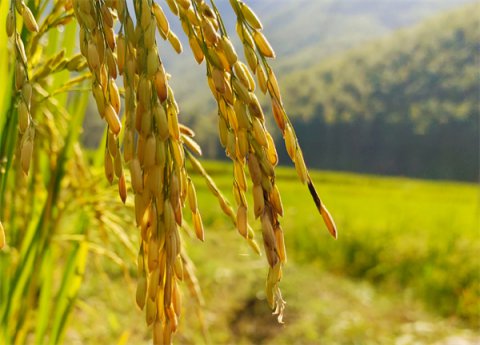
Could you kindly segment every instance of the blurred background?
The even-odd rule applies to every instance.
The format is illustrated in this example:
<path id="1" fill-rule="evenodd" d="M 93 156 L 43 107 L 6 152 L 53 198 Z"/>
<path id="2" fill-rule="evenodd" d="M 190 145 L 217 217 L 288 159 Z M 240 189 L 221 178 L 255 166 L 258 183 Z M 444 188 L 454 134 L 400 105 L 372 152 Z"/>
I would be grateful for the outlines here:
<path id="1" fill-rule="evenodd" d="M 478 93 L 479 11 L 473 0 L 388 0 L 355 0 L 351 1 L 335 0 L 264 0 L 247 2 L 257 12 L 265 27 L 264 31 L 276 51 L 278 58 L 273 64 L 278 74 L 287 108 L 303 146 L 307 163 L 314 168 L 438 179 L 473 181 L 478 179 L 478 124 Z M 182 109 L 182 119 L 195 128 L 206 158 L 225 159 L 224 151 L 217 139 L 217 126 L 216 103 L 209 95 L 204 66 L 197 66 L 189 50 L 177 56 L 168 45 L 160 43 L 160 50 Z M 97 125 L 97 132 L 88 128 L 85 144 L 96 147 L 96 142 L 93 137 L 100 138 L 104 128 L 93 111 L 92 118 L 88 118 L 87 126 Z M 235 16 L 228 1 L 219 1 L 218 6 L 228 25 L 229 32 L 235 32 Z M 182 32 L 177 19 L 170 17 L 175 32 Z M 289 158 L 283 150 L 281 162 L 288 164 Z M 282 140 L 276 131 L 278 146 L 283 147 Z M 188 40 L 180 34 L 184 46 L 188 48 Z M 268 128 L 275 132 L 274 122 Z"/>
<path id="2" fill-rule="evenodd" d="M 262 20 L 264 31 L 278 56 L 272 64 L 278 76 L 286 108 L 295 128 L 319 192 L 335 218 L 339 232 L 339 240 L 331 240 L 307 192 L 296 177 L 270 114 L 267 127 L 273 132 L 281 160 L 277 179 L 286 213 L 283 220 L 288 256 L 281 287 L 287 303 L 283 325 L 277 323 L 264 298 L 264 284 L 267 272 L 265 257 L 256 256 L 227 220 L 199 176 L 196 181 L 199 204 L 206 230 L 205 244 L 186 237 L 186 248 L 195 266 L 205 303 L 200 309 L 184 292 L 184 315 L 176 340 L 178 344 L 433 344 L 461 345 L 480 344 L 480 277 L 479 102 L 480 2 L 468 0 L 246 0 Z M 115 239 L 106 251 L 93 247 L 65 337 L 67 344 L 148 344 L 151 332 L 145 326 L 144 315 L 135 305 L 135 259 L 128 246 L 115 246 L 123 240 Z M 205 79 L 205 65 L 197 66 L 189 50 L 177 56 L 163 40 L 158 46 L 181 110 L 180 119 L 194 129 L 207 161 L 205 167 L 231 201 L 232 168 L 218 140 L 216 108 Z M 88 153 L 100 145 L 105 128 L 91 99 L 86 111 L 80 141 Z M 116 214 L 100 220 L 102 227 L 117 227 L 137 248 L 138 234 L 133 225 L 133 212 L 121 211 L 119 198 L 104 203 Z M 230 33 L 234 33 L 234 14 L 227 0 L 218 0 L 217 5 Z M 116 194 L 116 188 L 107 185 L 102 176 L 93 183 L 90 194 Z M 169 17 L 174 31 L 183 34 L 176 18 Z M 260 224 L 251 221 L 260 239 Z M 100 170 L 91 159 L 92 174 Z M 184 48 L 189 42 L 180 35 Z M 261 99 L 268 113 L 268 101 Z M 102 231 L 93 238 L 106 237 Z"/>
<path id="3" fill-rule="evenodd" d="M 203 188 L 205 202 L 200 204 L 208 230 L 206 243 L 188 245 L 206 301 L 202 319 L 212 344 L 479 344 L 480 270 L 478 255 L 480 251 L 479 198 L 479 106 L 480 2 L 465 0 L 314 0 L 263 0 L 247 2 L 262 20 L 265 32 L 278 56 L 274 62 L 287 110 L 301 142 L 307 164 L 312 168 L 327 170 L 313 174 L 319 189 L 336 220 L 340 233 L 338 242 L 329 238 L 308 194 L 296 180 L 292 169 L 280 169 L 278 182 L 286 210 L 284 225 L 289 256 L 282 285 L 287 303 L 285 325 L 278 325 L 266 306 L 263 294 L 265 266 L 237 236 Z M 195 130 L 206 159 L 225 161 L 225 153 L 218 140 L 216 105 L 207 88 L 204 66 L 197 66 L 188 50 L 177 56 L 165 43 L 160 50 L 181 108 L 181 118 Z M 85 123 L 84 145 L 95 147 L 104 127 L 93 110 Z M 207 167 L 230 198 L 231 165 L 211 162 Z M 179 343 L 198 343 L 197 315 L 188 315 L 183 323 Z M 282 140 L 270 116 L 269 130 L 274 132 L 282 166 L 291 166 Z M 230 32 L 234 32 L 234 14 L 227 0 L 217 2 Z M 125 317 L 110 312 L 118 331 L 141 331 L 144 323 L 132 330 L 133 318 L 128 325 L 120 324 Z M 176 20 L 171 19 L 174 31 L 182 31 Z M 181 36 L 185 47 L 189 43 Z"/>

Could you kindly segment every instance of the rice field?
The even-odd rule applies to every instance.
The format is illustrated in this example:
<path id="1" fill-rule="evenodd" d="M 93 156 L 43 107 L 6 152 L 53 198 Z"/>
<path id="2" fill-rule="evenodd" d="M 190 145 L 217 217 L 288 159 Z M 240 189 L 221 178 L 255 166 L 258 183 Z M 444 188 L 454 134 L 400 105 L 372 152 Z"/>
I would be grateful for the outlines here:
<path id="1" fill-rule="evenodd" d="M 188 236 L 185 242 L 192 260 L 195 264 L 205 303 L 201 311 L 190 301 L 185 288 L 183 317 L 176 342 L 183 344 L 386 344 L 474 344 L 480 341 L 478 329 L 479 305 L 479 262 L 475 258 L 480 249 L 479 236 L 479 187 L 473 184 L 369 176 L 334 172 L 314 172 L 312 176 L 325 202 L 336 220 L 339 233 L 338 241 L 331 239 L 305 187 L 298 182 L 294 168 L 279 168 L 277 178 L 285 210 L 282 226 L 285 232 L 288 260 L 281 285 L 286 300 L 285 325 L 277 324 L 265 302 L 264 285 L 267 272 L 266 259 L 255 254 L 222 213 L 218 204 L 201 181 L 196 182 L 198 202 L 206 228 L 205 243 Z M 144 314 L 134 308 L 135 281 L 126 279 L 120 268 L 98 258 L 92 261 L 80 294 L 80 301 L 67 334 L 67 341 L 91 344 L 102 342 L 126 344 L 148 343 L 150 333 L 144 326 Z M 232 166 L 224 163 L 210 162 L 205 165 L 221 189 L 231 199 Z M 260 239 L 260 225 L 250 213 L 250 221 Z M 99 277 L 94 271 L 97 264 L 108 273 Z M 135 271 L 133 261 L 130 270 L 134 277 Z"/>

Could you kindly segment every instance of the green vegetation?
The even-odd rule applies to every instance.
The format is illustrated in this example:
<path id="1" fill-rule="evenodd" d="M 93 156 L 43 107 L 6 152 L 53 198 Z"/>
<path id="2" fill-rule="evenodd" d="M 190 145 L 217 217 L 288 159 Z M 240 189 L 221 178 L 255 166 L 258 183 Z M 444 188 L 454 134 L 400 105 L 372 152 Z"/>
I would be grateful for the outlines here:
<path id="1" fill-rule="evenodd" d="M 480 299 L 479 278 L 480 263 L 473 259 L 480 249 L 478 238 L 478 212 L 480 208 L 477 189 L 474 185 L 445 182 L 430 182 L 405 179 L 372 177 L 338 173 L 313 173 L 312 176 L 326 200 L 341 232 L 337 242 L 330 241 L 322 223 L 309 199 L 295 179 L 294 171 L 285 167 L 278 171 L 277 180 L 280 191 L 284 197 L 284 205 L 289 216 L 284 219 L 283 224 L 288 248 L 296 260 L 303 262 L 317 261 L 326 269 L 355 278 L 362 278 L 399 290 L 407 289 L 441 315 L 448 316 L 456 315 L 474 323 L 478 317 L 478 303 Z M 225 190 L 229 189 L 229 167 L 221 163 L 208 166 L 221 187 Z M 218 218 L 215 213 L 208 215 L 212 208 L 207 208 L 204 216 L 206 220 Z"/>
<path id="2" fill-rule="evenodd" d="M 35 118 L 37 148 L 34 153 L 35 161 L 32 173 L 38 173 L 37 178 L 27 179 L 21 170 L 20 159 L 12 159 L 20 156 L 20 139 L 17 129 L 18 118 L 16 109 L 20 97 L 16 97 L 12 59 L 5 30 L 9 3 L 3 0 L 0 4 L 0 67 L 3 74 L 0 92 L 0 220 L 6 227 L 8 246 L 0 251 L 0 343 L 5 344 L 29 342 L 54 344 L 60 342 L 64 335 L 67 317 L 72 307 L 81 282 L 87 256 L 85 235 L 89 226 L 96 222 L 87 216 L 91 206 L 88 201 L 77 197 L 89 189 L 87 178 L 80 185 L 70 173 L 73 169 L 86 169 L 81 157 L 74 149 L 88 98 L 80 94 L 72 95 L 67 103 L 66 93 L 51 94 L 71 81 L 69 72 L 53 70 L 50 83 L 38 83 L 31 109 L 41 109 L 41 116 Z M 38 56 L 51 57 L 57 53 L 57 44 L 64 49 L 62 53 L 71 54 L 74 47 L 72 39 L 75 35 L 75 27 L 69 25 L 62 34 L 53 31 L 45 34 L 45 38 L 50 40 Z M 38 57 L 34 60 L 36 68 L 29 76 L 38 81 L 50 60 L 39 61 Z M 64 232 L 62 238 L 56 236 L 61 228 Z M 62 189 L 68 186 L 67 190 L 62 193 Z"/>
<path id="3" fill-rule="evenodd" d="M 191 231 L 186 244 L 197 269 L 197 273 L 205 300 L 203 319 L 211 343 L 318 344 L 381 344 L 399 342 L 428 344 L 445 343 L 450 339 L 462 340 L 472 344 L 480 338 L 479 332 L 461 328 L 468 326 L 474 328 L 478 321 L 479 285 L 479 263 L 474 258 L 479 249 L 477 212 L 479 208 L 478 191 L 475 185 L 325 172 L 313 172 L 314 181 L 326 196 L 340 231 L 338 242 L 331 243 L 320 219 L 292 169 L 285 168 L 278 171 L 278 185 L 284 196 L 285 211 L 290 215 L 283 222 L 289 256 L 282 285 L 287 302 L 285 326 L 278 325 L 264 303 L 263 258 L 256 256 L 248 245 L 238 241 L 238 233 L 225 216 L 201 179 L 196 176 L 199 205 L 206 227 L 206 241 L 200 245 Z M 125 289 L 123 271 L 109 263 L 108 276 L 91 275 L 82 289 L 77 321 L 72 324 L 70 339 L 78 337 L 88 343 L 103 341 L 112 343 L 121 337 L 128 343 L 146 343 L 142 313 L 130 310 L 134 303 L 133 290 Z M 178 341 L 183 344 L 196 344 L 204 342 L 194 305 L 186 295 L 185 319 L 181 325 Z M 231 168 L 228 164 L 211 162 L 205 165 L 226 195 L 231 188 Z"/>

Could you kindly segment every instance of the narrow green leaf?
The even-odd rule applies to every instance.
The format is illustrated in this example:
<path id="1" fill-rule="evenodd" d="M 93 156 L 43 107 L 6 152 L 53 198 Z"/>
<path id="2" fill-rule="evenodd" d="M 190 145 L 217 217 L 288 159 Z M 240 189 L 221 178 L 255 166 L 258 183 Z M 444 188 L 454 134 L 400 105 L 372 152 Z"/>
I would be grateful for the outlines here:
<path id="1" fill-rule="evenodd" d="M 50 308 L 53 294 L 52 285 L 54 278 L 54 273 L 55 263 L 53 260 L 52 250 L 49 246 L 43 255 L 43 264 L 41 278 L 42 284 L 40 290 L 40 298 L 38 310 L 36 318 L 35 343 L 39 344 L 44 343 L 44 340 L 50 318 Z"/>
<path id="2" fill-rule="evenodd" d="M 62 338 L 63 338 L 69 314 L 74 305 L 76 297 L 80 288 L 83 279 L 88 253 L 88 243 L 86 240 L 79 243 L 75 243 L 67 262 L 57 297 L 55 305 L 52 311 L 54 318 L 52 327 L 52 331 L 49 344 L 56 344 L 61 343 Z M 78 228 L 80 229 L 80 233 L 84 233 L 88 225 L 88 217 L 84 214 L 82 214 L 76 223 Z"/>

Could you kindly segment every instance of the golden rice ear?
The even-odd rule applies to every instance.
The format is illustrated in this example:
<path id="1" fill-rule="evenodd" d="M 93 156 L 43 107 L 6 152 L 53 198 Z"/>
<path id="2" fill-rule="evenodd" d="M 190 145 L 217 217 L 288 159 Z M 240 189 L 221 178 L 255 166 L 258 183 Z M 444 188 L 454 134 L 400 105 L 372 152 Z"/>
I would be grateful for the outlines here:
<path id="1" fill-rule="evenodd" d="M 118 188 L 120 197 L 123 203 L 127 202 L 126 201 L 127 195 L 127 189 L 126 185 L 125 176 L 126 175 L 122 174 L 119 179 L 118 182 Z"/>
<path id="2" fill-rule="evenodd" d="M 30 9 L 25 5 L 23 5 L 23 17 L 25 25 L 29 31 L 33 32 L 37 32 L 40 30 L 39 29 L 38 25 Z"/>
<path id="3" fill-rule="evenodd" d="M 320 212 L 329 231 L 332 236 L 333 236 L 336 240 L 338 235 L 337 231 L 336 226 L 332 217 L 327 209 L 323 203 L 321 207 L 321 212 Z"/>
<path id="4" fill-rule="evenodd" d="M 258 218 L 263 213 L 265 205 L 264 197 L 263 193 L 263 189 L 261 185 L 255 185 L 252 190 L 253 191 L 254 209 L 255 218 Z"/>
<path id="5" fill-rule="evenodd" d="M 277 253 L 281 262 L 286 264 L 287 259 L 286 250 L 283 231 L 278 223 L 274 228 L 275 237 L 277 249 Z"/>
<path id="6" fill-rule="evenodd" d="M 281 216 L 283 216 L 283 205 L 281 199 L 280 193 L 276 184 L 273 187 L 271 192 L 270 193 L 270 198 L 272 205 L 272 206 L 276 213 L 277 213 Z"/>
<path id="7" fill-rule="evenodd" d="M 110 129 L 115 135 L 119 135 L 122 126 L 115 110 L 111 104 L 108 104 L 105 109 L 105 118 L 108 124 Z"/>
<path id="8" fill-rule="evenodd" d="M 330 234 L 336 239 L 338 238 L 338 234 L 336 226 L 332 216 L 324 205 L 321 201 L 312 180 L 309 175 L 307 184 L 311 195 L 317 208 L 321 215 Z"/>
<path id="9" fill-rule="evenodd" d="M 285 120 L 285 113 L 282 107 L 279 102 L 276 98 L 272 98 L 271 100 L 272 104 L 272 111 L 274 119 L 279 129 L 281 130 L 282 134 L 286 133 L 285 132 L 286 125 Z"/>
<path id="10" fill-rule="evenodd" d="M 181 298 L 178 282 L 184 280 L 193 285 L 194 278 L 185 263 L 179 227 L 182 223 L 184 206 L 187 202 L 192 213 L 192 224 L 197 238 L 203 241 L 205 234 L 194 185 L 185 166 L 185 159 L 190 160 L 194 168 L 204 177 L 211 192 L 217 198 L 221 208 L 255 251 L 260 252 L 253 238 L 254 232 L 248 224 L 246 194 L 250 183 L 254 200 L 253 211 L 262 224 L 262 236 L 269 267 L 267 282 L 267 299 L 281 321 L 284 306 L 279 287 L 283 265 L 286 261 L 285 243 L 279 219 L 283 214 L 283 207 L 275 178 L 275 167 L 279 160 L 272 137 L 265 126 L 265 115 L 256 94 L 254 74 L 258 73 L 259 90 L 270 95 L 275 120 L 285 139 L 290 157 L 295 163 L 300 179 L 313 187 L 296 137 L 283 107 L 277 80 L 266 59 L 275 57 L 275 52 L 262 31 L 262 24 L 253 11 L 241 1 L 230 0 L 238 18 L 237 29 L 245 54 L 246 64 L 240 61 L 234 47 L 225 30 L 219 13 L 212 3 L 213 10 L 206 2 L 189 0 L 166 0 L 170 10 L 180 18 L 194 56 L 198 63 L 205 61 L 208 73 L 208 84 L 219 108 L 219 136 L 228 156 L 234 161 L 233 188 L 237 209 L 233 209 L 192 153 L 201 154 L 200 148 L 192 138 L 194 134 L 179 122 L 180 111 L 161 61 L 156 43 L 156 31 L 171 44 L 176 52 L 182 52 L 181 42 L 173 32 L 163 10 L 155 1 L 141 0 L 134 3 L 135 25 L 122 0 L 98 4 L 92 0 L 74 2 L 74 12 L 80 25 L 80 48 L 93 78 L 92 91 L 100 114 L 105 120 L 110 130 L 105 152 L 105 172 L 110 183 L 117 175 L 119 195 L 124 203 L 127 197 L 126 177 L 122 166 L 121 141 L 123 137 L 123 155 L 130 168 L 132 188 L 134 193 L 135 215 L 141 238 L 139 261 L 139 276 L 136 298 L 138 306 L 145 310 L 146 324 L 152 325 L 154 342 L 170 344 L 181 313 Z M 21 91 L 28 83 L 25 50 L 20 40 L 17 47 L 16 87 Z M 31 132 L 30 101 L 19 104 L 19 130 L 26 133 Z M 122 134 L 120 93 L 115 82 L 118 73 L 123 79 L 125 96 L 123 121 L 126 131 Z M 316 193 L 319 210 L 330 232 L 336 232 L 334 222 Z M 22 168 L 27 159 L 28 141 L 22 140 Z M 7 29 L 9 36 L 15 33 L 14 26 L 8 14 Z M 24 10 L 25 24 L 34 30 L 34 22 L 27 23 L 30 11 Z M 60 61 L 74 70 L 78 62 Z M 250 182 L 245 174 L 245 163 L 249 168 Z M 116 38 L 113 27 L 120 27 L 120 32 Z M 111 9 L 117 8 L 118 17 L 112 14 Z M 119 20 L 121 25 L 115 26 L 115 20 Z"/>
<path id="11" fill-rule="evenodd" d="M 267 88 L 271 96 L 275 98 L 281 103 L 281 95 L 280 90 L 277 79 L 275 74 L 271 68 L 268 68 L 267 79 Z"/>
<path id="12" fill-rule="evenodd" d="M 117 86 L 114 80 L 115 79 L 110 79 L 108 85 L 109 91 L 110 101 L 116 113 L 116 114 L 120 114 L 121 101 L 120 100 L 120 94 Z"/>
<path id="13" fill-rule="evenodd" d="M 193 213 L 193 221 L 194 225 L 195 233 L 198 239 L 203 242 L 205 238 L 204 229 L 202 219 L 200 213 L 196 212 L 197 213 Z"/>
<path id="14" fill-rule="evenodd" d="M 271 58 L 275 58 L 276 56 L 275 52 L 266 38 L 261 31 L 254 31 L 253 38 L 257 47 L 257 48 L 264 57 Z"/>
<path id="15" fill-rule="evenodd" d="M 247 212 L 247 208 L 245 205 L 241 205 L 238 207 L 237 214 L 237 228 L 239 232 L 242 236 L 246 238 L 247 237 L 248 225 Z"/>
<path id="16" fill-rule="evenodd" d="M 241 11 L 246 20 L 251 27 L 258 30 L 262 30 L 264 28 L 263 27 L 259 19 L 252 9 L 244 3 L 240 4 Z"/>
<path id="17" fill-rule="evenodd" d="M 284 134 L 284 138 L 287 152 L 293 162 L 295 162 L 296 150 L 296 139 L 291 126 L 289 125 L 291 124 L 286 124 Z"/>
<path id="18" fill-rule="evenodd" d="M 25 70 L 21 62 L 17 60 L 15 62 L 15 84 L 17 92 L 19 90 L 20 90 L 23 86 L 26 80 L 26 75 Z"/>
<path id="19" fill-rule="evenodd" d="M 25 47 L 22 40 L 21 41 L 21 37 L 19 33 L 16 33 L 15 42 L 16 47 L 17 59 L 20 60 L 25 66 L 27 63 L 27 58 L 26 54 Z"/>
<path id="20" fill-rule="evenodd" d="M 195 188 L 191 179 L 188 179 L 187 182 L 187 195 L 190 208 L 193 214 L 197 212 L 197 198 Z"/>
<path id="21" fill-rule="evenodd" d="M 253 126 L 253 134 L 256 141 L 262 146 L 266 148 L 268 146 L 267 137 L 263 125 L 258 118 L 254 117 L 252 120 Z"/>
<path id="22" fill-rule="evenodd" d="M 6 29 L 7 35 L 8 37 L 12 37 L 14 32 L 15 32 L 15 17 L 14 19 L 15 14 L 13 10 L 10 10 L 7 16 L 6 25 Z"/>
<path id="23" fill-rule="evenodd" d="M 106 148 L 105 153 L 104 167 L 105 169 L 105 175 L 110 184 L 112 184 L 114 176 L 114 171 L 113 160 L 108 150 Z"/>
<path id="24" fill-rule="evenodd" d="M 244 51 L 245 57 L 250 68 L 253 73 L 256 73 L 257 68 L 259 64 L 258 61 L 258 59 L 254 50 L 251 45 L 245 44 L 244 45 Z"/>
<path id="25" fill-rule="evenodd" d="M 6 238 L 4 228 L 2 223 L 0 220 L 0 250 L 3 249 L 6 244 Z"/>
<path id="26" fill-rule="evenodd" d="M 27 137 L 26 140 L 23 140 L 21 146 L 21 153 L 20 157 L 21 165 L 23 171 L 25 175 L 28 175 L 31 160 L 33 151 L 33 138 Z M 26 133 L 25 132 L 24 136 L 28 134 Z"/>
<path id="27" fill-rule="evenodd" d="M 147 74 L 151 76 L 155 75 L 160 65 L 160 62 L 158 57 L 158 53 L 156 49 L 150 49 L 147 56 Z"/>
<path id="28" fill-rule="evenodd" d="M 24 133 L 27 129 L 30 124 L 30 116 L 26 103 L 22 100 L 21 100 L 18 106 L 18 117 L 19 127 L 20 133 Z"/>
<path id="29" fill-rule="evenodd" d="M 123 74 L 124 70 L 126 54 L 126 44 L 124 36 L 120 33 L 117 38 L 117 60 L 116 58 L 118 70 L 120 74 Z"/>
<path id="30" fill-rule="evenodd" d="M 265 251 L 267 258 L 270 267 L 274 267 L 278 263 L 279 259 L 277 252 L 277 244 L 275 238 L 272 222 L 270 215 L 269 216 L 270 211 L 266 207 L 265 212 L 263 212 L 261 216 L 262 232 L 262 236 L 263 238 Z"/>
<path id="31" fill-rule="evenodd" d="M 224 94 L 226 90 L 226 85 L 223 71 L 220 70 L 216 68 L 213 68 L 211 72 L 213 83 L 217 92 L 221 93 L 219 94 Z"/>
<path id="32" fill-rule="evenodd" d="M 131 161 L 130 166 L 131 181 L 133 190 L 136 193 L 142 193 L 143 191 L 143 178 L 141 169 L 139 161 L 137 157 Z"/>
<path id="33" fill-rule="evenodd" d="M 205 42 L 209 47 L 217 44 L 219 40 L 219 36 L 217 33 L 215 28 L 210 20 L 203 20 L 201 26 L 205 41 Z"/>
<path id="34" fill-rule="evenodd" d="M 164 36 L 168 36 L 170 31 L 170 26 L 166 16 L 162 8 L 155 2 L 154 2 L 152 7 L 153 11 L 159 31 L 161 31 L 162 32 Z"/>
<path id="35" fill-rule="evenodd" d="M 100 64 L 100 59 L 97 47 L 93 41 L 89 41 L 88 46 L 87 60 L 89 64 L 90 70 L 95 72 L 99 70 Z"/>
<path id="36" fill-rule="evenodd" d="M 267 78 L 266 74 L 264 70 L 260 65 L 256 70 L 258 82 L 260 89 L 264 95 L 267 91 L 268 90 L 267 83 Z"/>
<path id="37" fill-rule="evenodd" d="M 297 147 L 295 154 L 295 167 L 300 180 L 303 184 L 307 183 L 308 178 L 308 174 L 305 162 L 301 150 Z"/>
<path id="38" fill-rule="evenodd" d="M 222 38 L 220 44 L 223 51 L 227 59 L 228 63 L 232 66 L 237 62 L 238 58 L 237 54 L 233 45 L 229 38 L 226 36 L 222 36 Z"/>
<path id="39" fill-rule="evenodd" d="M 192 36 L 190 37 L 189 38 L 189 44 L 194 56 L 197 63 L 200 64 L 203 62 L 204 58 L 204 53 L 196 37 Z"/>
<path id="40" fill-rule="evenodd" d="M 172 46 L 178 55 L 179 54 L 183 51 L 183 49 L 182 45 L 178 37 L 171 31 L 170 30 L 168 36 L 168 40 Z"/>
<path id="41" fill-rule="evenodd" d="M 137 278 L 136 299 L 136 303 L 138 307 L 142 310 L 144 309 L 147 292 L 147 283 L 146 278 L 145 276 L 141 276 Z"/>

